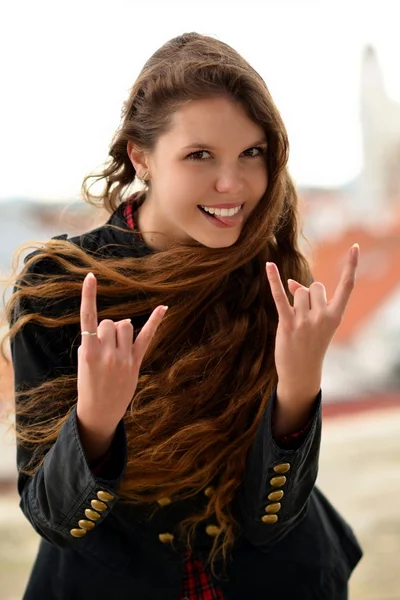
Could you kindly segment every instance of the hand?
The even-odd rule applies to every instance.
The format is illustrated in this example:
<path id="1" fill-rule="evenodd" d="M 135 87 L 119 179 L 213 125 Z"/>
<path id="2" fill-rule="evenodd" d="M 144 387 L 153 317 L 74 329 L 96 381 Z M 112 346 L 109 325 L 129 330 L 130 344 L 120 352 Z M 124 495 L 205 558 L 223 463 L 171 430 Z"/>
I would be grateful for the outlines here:
<path id="1" fill-rule="evenodd" d="M 359 247 L 355 244 L 350 250 L 340 279 L 332 299 L 327 302 L 325 286 L 319 282 L 313 282 L 309 289 L 293 280 L 289 280 L 289 288 L 294 297 L 294 307 L 290 305 L 275 263 L 267 263 L 267 274 L 279 319 L 276 336 L 275 351 L 275 361 L 280 389 L 289 397 L 310 402 L 317 394 L 320 388 L 323 362 L 326 352 L 333 337 L 342 320 L 348 302 L 355 285 L 355 279 L 359 256 Z"/>
<path id="2" fill-rule="evenodd" d="M 98 326 L 97 309 L 97 283 L 94 274 L 88 274 L 83 283 L 81 302 L 81 331 L 97 332 L 97 336 L 82 336 L 81 344 L 78 350 L 78 391 L 77 414 L 79 427 L 88 445 L 90 457 L 94 458 L 107 450 L 119 422 L 123 417 L 131 401 L 136 389 L 142 360 L 157 329 L 168 307 L 159 306 L 155 309 L 133 343 L 133 327 L 129 319 L 116 322 L 105 318 Z"/>

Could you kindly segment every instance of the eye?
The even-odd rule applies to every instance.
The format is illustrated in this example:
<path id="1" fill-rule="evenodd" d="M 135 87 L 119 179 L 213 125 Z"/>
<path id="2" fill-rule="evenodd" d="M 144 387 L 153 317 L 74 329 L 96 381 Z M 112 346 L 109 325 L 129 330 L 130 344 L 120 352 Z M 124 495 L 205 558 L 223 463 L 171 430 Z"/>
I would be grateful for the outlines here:
<path id="1" fill-rule="evenodd" d="M 265 156 L 266 152 L 266 147 L 260 146 L 255 146 L 257 147 L 252 147 L 246 150 L 243 154 L 248 157 L 251 158 L 255 158 L 261 156 Z"/>
<path id="2" fill-rule="evenodd" d="M 266 152 L 266 147 L 260 146 L 255 146 L 257 147 L 252 147 L 246 150 L 242 153 L 245 157 L 252 158 L 256 158 L 261 156 L 265 156 Z M 211 158 L 209 151 L 203 150 L 199 150 L 189 154 L 187 157 L 189 160 L 198 161 L 203 161 L 207 160 Z"/>
<path id="3" fill-rule="evenodd" d="M 191 153 L 186 157 L 190 160 L 195 160 L 199 161 L 206 160 L 210 157 L 208 156 L 204 156 L 206 153 L 206 155 L 210 155 L 210 153 L 208 151 L 204 150 L 200 150 Z"/>

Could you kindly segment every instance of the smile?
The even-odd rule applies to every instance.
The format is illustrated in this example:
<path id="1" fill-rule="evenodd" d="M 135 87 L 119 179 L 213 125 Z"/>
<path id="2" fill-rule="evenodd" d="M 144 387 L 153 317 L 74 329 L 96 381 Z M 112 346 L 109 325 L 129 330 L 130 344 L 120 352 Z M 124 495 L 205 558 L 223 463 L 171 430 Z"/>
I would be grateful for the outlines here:
<path id="1" fill-rule="evenodd" d="M 198 208 L 206 219 L 215 226 L 225 228 L 237 227 L 241 225 L 244 218 L 244 214 L 242 210 L 243 205 L 226 208 L 208 207 L 203 205 L 199 205 Z"/>
<path id="2" fill-rule="evenodd" d="M 206 212 L 212 215 L 219 216 L 227 217 L 229 216 L 233 216 L 240 212 L 240 209 L 241 211 L 243 205 L 233 208 L 221 208 L 209 207 L 201 205 L 200 204 L 200 208 L 204 210 Z"/>

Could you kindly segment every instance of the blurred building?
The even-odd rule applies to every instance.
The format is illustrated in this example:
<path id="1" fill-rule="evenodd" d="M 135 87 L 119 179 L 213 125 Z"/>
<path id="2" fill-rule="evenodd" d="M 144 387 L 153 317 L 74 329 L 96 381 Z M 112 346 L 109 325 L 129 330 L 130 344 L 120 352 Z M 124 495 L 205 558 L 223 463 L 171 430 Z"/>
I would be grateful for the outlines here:
<path id="1" fill-rule="evenodd" d="M 361 254 L 356 286 L 342 323 L 329 350 L 325 363 L 323 387 L 325 399 L 355 396 L 400 388 L 400 104 L 389 98 L 385 90 L 382 74 L 374 48 L 368 46 L 364 52 L 361 71 L 360 112 L 363 148 L 363 169 L 358 178 L 341 190 L 301 190 L 304 207 L 305 234 L 312 244 L 311 260 L 315 279 L 323 281 L 327 288 L 328 298 L 332 296 L 339 279 L 346 253 L 354 242 L 360 243 Z"/>

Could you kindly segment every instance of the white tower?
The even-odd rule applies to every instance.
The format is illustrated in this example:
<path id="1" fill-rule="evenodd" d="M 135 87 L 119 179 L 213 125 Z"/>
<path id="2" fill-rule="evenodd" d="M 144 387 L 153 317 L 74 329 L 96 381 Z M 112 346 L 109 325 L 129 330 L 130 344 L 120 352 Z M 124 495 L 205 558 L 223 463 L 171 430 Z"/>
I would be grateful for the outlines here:
<path id="1" fill-rule="evenodd" d="M 387 223 L 393 216 L 394 204 L 400 204 L 400 105 L 389 98 L 386 92 L 382 74 L 375 50 L 369 46 L 364 51 L 361 74 L 361 118 L 364 162 L 358 192 L 359 196 L 358 211 L 360 221 L 373 226 Z"/>

